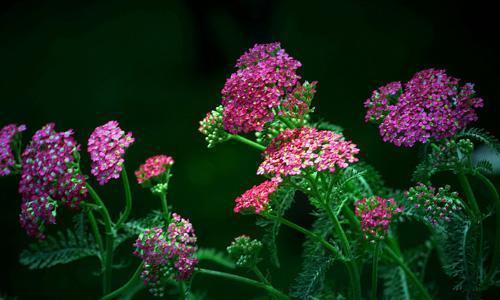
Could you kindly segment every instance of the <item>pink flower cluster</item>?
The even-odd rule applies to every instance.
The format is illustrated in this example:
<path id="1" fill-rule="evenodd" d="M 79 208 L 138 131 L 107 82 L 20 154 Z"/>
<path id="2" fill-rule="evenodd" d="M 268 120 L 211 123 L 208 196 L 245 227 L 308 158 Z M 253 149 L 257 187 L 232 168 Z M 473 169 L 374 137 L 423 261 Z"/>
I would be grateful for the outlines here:
<path id="1" fill-rule="evenodd" d="M 379 240 L 384 238 L 388 230 L 391 221 L 397 217 L 403 210 L 403 208 L 398 206 L 393 198 L 387 199 L 377 196 L 360 199 L 355 202 L 355 213 L 361 220 L 361 225 L 362 229 L 365 234 L 365 238 L 371 240 Z"/>
<path id="2" fill-rule="evenodd" d="M 428 69 L 416 73 L 411 80 L 404 84 L 404 88 L 400 89 L 400 83 L 394 82 L 381 88 L 373 93 L 372 97 L 365 102 L 365 106 L 368 110 L 365 119 L 380 122 L 379 129 L 383 140 L 391 142 L 398 146 L 412 147 L 417 142 L 425 143 L 430 139 L 438 140 L 452 136 L 460 129 L 479 118 L 474 110 L 483 106 L 483 100 L 475 95 L 474 86 L 469 83 L 462 86 L 459 85 L 460 80 L 446 74 L 445 70 Z M 398 98 L 390 102 L 391 97 Z"/>
<path id="3" fill-rule="evenodd" d="M 270 44 L 257 44 L 251 49 L 240 57 L 236 65 L 239 69 L 229 77 L 222 91 L 222 103 L 224 107 L 223 116 L 225 129 L 231 133 L 259 131 L 263 129 L 264 124 L 274 119 L 273 108 L 277 108 L 280 104 L 281 98 L 292 91 L 297 84 L 300 77 L 295 71 L 301 66 L 300 62 L 291 57 L 281 48 L 279 42 Z"/>
<path id="4" fill-rule="evenodd" d="M 97 179 L 100 185 L 104 185 L 112 179 L 118 179 L 123 168 L 125 151 L 134 141 L 134 139 L 131 132 L 126 133 L 119 127 L 119 123 L 116 121 L 109 121 L 109 122 L 96 128 L 92 133 L 88 141 L 88 150 L 92 161 L 91 172 Z"/>
<path id="5" fill-rule="evenodd" d="M 35 133 L 31 141 L 22 154 L 22 172 L 19 187 L 19 192 L 22 197 L 20 220 L 22 226 L 30 236 L 44 238 L 43 229 L 46 224 L 54 224 L 57 201 L 70 208 L 78 208 L 81 201 L 87 197 L 87 191 L 85 178 L 79 171 L 79 162 L 75 159 L 81 146 L 73 139 L 73 131 L 58 132 L 54 130 L 55 125 L 51 122 Z"/>
<path id="6" fill-rule="evenodd" d="M 12 145 L 17 135 L 26 130 L 26 126 L 24 125 L 9 124 L 3 127 L 0 131 L 0 176 L 6 176 L 11 174 L 12 169 L 16 163 L 14 155 L 12 149 Z"/>
<path id="7" fill-rule="evenodd" d="M 371 97 L 365 101 L 364 105 L 367 110 L 365 117 L 365 121 L 379 122 L 379 121 L 384 119 L 388 113 L 390 105 L 396 104 L 398 100 L 398 94 L 401 94 L 402 86 L 400 82 L 392 82 L 388 84 L 377 89 L 373 91 Z"/>
<path id="8" fill-rule="evenodd" d="M 234 208 L 234 213 L 245 212 L 249 212 L 253 213 L 258 214 L 267 209 L 270 199 L 269 200 L 270 195 L 276 191 L 281 181 L 278 177 L 272 178 L 274 179 L 264 181 L 263 183 L 254 186 L 250 189 L 245 192 L 239 197 L 235 199 L 236 204 Z"/>
<path id="9" fill-rule="evenodd" d="M 143 184 L 144 182 L 161 175 L 165 173 L 174 163 L 174 161 L 172 157 L 165 155 L 158 155 L 149 158 L 135 172 L 136 177 L 139 184 Z"/>
<path id="10" fill-rule="evenodd" d="M 196 243 L 197 239 L 192 224 L 175 213 L 173 213 L 171 222 L 166 231 L 160 227 L 145 230 L 142 234 L 140 234 L 134 245 L 136 247 L 134 254 L 143 260 L 144 264 L 144 268 L 141 277 L 145 283 L 154 287 L 152 292 L 156 291 L 157 287 L 160 283 L 160 278 L 169 278 L 173 276 L 178 280 L 185 280 L 189 278 L 193 272 L 198 260 L 195 256 L 197 249 Z"/>
<path id="11" fill-rule="evenodd" d="M 441 187 L 436 190 L 434 187 L 425 185 L 420 182 L 418 185 L 409 189 L 405 194 L 409 202 L 413 205 L 412 209 L 416 210 L 421 215 L 431 224 L 435 226 L 442 222 L 446 222 L 450 221 L 452 215 L 461 210 L 462 210 L 462 203 L 456 192 L 451 192 L 451 187 L 449 186 Z"/>
<path id="12" fill-rule="evenodd" d="M 342 135 L 328 130 L 318 130 L 314 128 L 304 127 L 293 129 L 286 129 L 273 139 L 264 153 L 264 160 L 260 165 L 257 172 L 258 175 L 268 174 L 276 176 L 288 176 L 301 174 L 302 171 L 310 168 L 316 171 L 324 171 L 333 172 L 338 168 L 346 168 L 348 163 L 352 163 L 358 160 L 355 156 L 359 151 L 356 145 L 344 139 Z"/>

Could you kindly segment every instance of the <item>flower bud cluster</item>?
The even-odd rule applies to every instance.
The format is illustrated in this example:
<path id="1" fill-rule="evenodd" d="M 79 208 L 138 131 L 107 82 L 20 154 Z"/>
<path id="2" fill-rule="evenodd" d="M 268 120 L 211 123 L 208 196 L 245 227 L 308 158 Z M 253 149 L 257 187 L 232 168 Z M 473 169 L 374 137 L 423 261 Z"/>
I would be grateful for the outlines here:
<path id="1" fill-rule="evenodd" d="M 0 129 L 0 176 L 6 176 L 12 173 L 13 169 L 16 164 L 16 160 L 13 152 L 18 150 L 16 149 L 13 151 L 12 147 L 19 138 L 22 132 L 26 130 L 26 126 L 24 125 L 9 124 Z"/>
<path id="2" fill-rule="evenodd" d="M 247 268 L 251 268 L 257 265 L 260 260 L 260 253 L 262 249 L 263 245 L 259 240 L 253 239 L 245 235 L 243 235 L 238 237 L 227 247 L 227 251 L 229 255 L 235 262 L 238 267 Z"/>
<path id="3" fill-rule="evenodd" d="M 441 187 L 436 190 L 436 188 L 419 183 L 418 185 L 409 189 L 405 194 L 408 200 L 413 207 L 408 209 L 413 209 L 427 221 L 433 225 L 437 225 L 441 223 L 450 221 L 451 216 L 462 210 L 462 203 L 457 192 L 452 192 L 450 186 Z"/>
<path id="4" fill-rule="evenodd" d="M 221 143 L 226 141 L 230 138 L 230 134 L 224 129 L 223 119 L 223 115 L 224 107 L 220 105 L 207 114 L 204 119 L 200 120 L 200 125 L 198 129 L 204 136 L 208 144 L 208 148 L 213 148 L 216 144 Z"/>

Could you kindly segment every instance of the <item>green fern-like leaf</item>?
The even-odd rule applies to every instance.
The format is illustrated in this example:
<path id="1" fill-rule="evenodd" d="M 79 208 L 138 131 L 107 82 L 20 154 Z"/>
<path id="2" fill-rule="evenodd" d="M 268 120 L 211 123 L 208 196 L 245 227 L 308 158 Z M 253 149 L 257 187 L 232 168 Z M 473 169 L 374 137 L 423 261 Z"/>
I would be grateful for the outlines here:
<path id="1" fill-rule="evenodd" d="M 412 295 L 409 283 L 405 271 L 400 267 L 391 267 L 383 266 L 380 271 L 381 276 L 384 282 L 384 299 L 397 300 L 412 300 L 411 294 Z"/>
<path id="2" fill-rule="evenodd" d="M 327 130 L 335 132 L 341 134 L 343 133 L 343 129 L 342 127 L 329 122 L 324 120 L 321 120 L 312 124 L 312 127 L 314 127 L 321 130 Z"/>
<path id="3" fill-rule="evenodd" d="M 220 251 L 218 251 L 214 249 L 200 248 L 197 252 L 196 254 L 197 258 L 201 261 L 210 261 L 231 269 L 235 269 L 235 263 L 224 253 Z"/>
<path id="4" fill-rule="evenodd" d="M 463 138 L 468 138 L 484 144 L 488 146 L 500 154 L 500 142 L 496 137 L 492 135 L 487 131 L 481 128 L 468 128 L 458 134 L 458 137 Z"/>
<path id="5" fill-rule="evenodd" d="M 265 228 L 265 232 L 262 239 L 263 242 L 269 250 L 271 262 L 277 267 L 280 267 L 280 264 L 276 240 L 280 230 L 281 223 L 277 221 L 272 221 L 264 219 L 257 219 L 257 225 Z M 294 200 L 295 189 L 287 186 L 286 185 L 282 185 L 279 190 L 275 192 L 271 200 L 272 213 L 280 217 L 282 217 L 285 213 L 290 207 Z"/>
<path id="6" fill-rule="evenodd" d="M 316 241 L 308 238 L 304 243 L 302 270 L 298 275 L 291 289 L 291 296 L 300 299 L 320 299 L 323 291 L 326 273 L 337 258 L 332 256 L 330 253 L 325 250 L 324 246 L 320 244 Z M 326 239 L 333 227 L 328 217 L 324 214 L 320 212 L 316 215 L 318 217 L 313 225 L 313 232 Z"/>
<path id="7" fill-rule="evenodd" d="M 125 232 L 132 236 L 135 236 L 143 232 L 147 229 L 157 226 L 161 226 L 163 219 L 162 214 L 158 211 L 154 211 L 147 216 L 143 218 L 129 221 L 124 224 L 123 228 Z"/>
<path id="8" fill-rule="evenodd" d="M 469 297 L 474 298 L 479 288 L 480 278 L 480 269 L 482 265 L 481 259 L 478 256 L 476 245 L 478 236 L 478 228 L 473 225 L 471 221 L 462 216 L 456 215 L 450 222 L 443 225 L 440 229 L 435 232 L 434 237 L 439 256 L 445 272 L 448 276 L 455 278 L 456 282 L 454 289 L 466 292 Z"/>
<path id="9" fill-rule="evenodd" d="M 21 252 L 20 259 L 20 264 L 27 266 L 31 269 L 38 269 L 49 268 L 59 264 L 66 264 L 90 256 L 99 256 L 99 252 L 92 236 L 85 232 L 75 233 L 73 230 L 69 229 L 65 232 L 59 232 L 55 235 L 49 235 L 46 240 L 30 244 L 29 247 Z"/>
<path id="10" fill-rule="evenodd" d="M 487 160 L 480 160 L 482 161 L 478 161 L 475 165 L 475 169 L 480 172 L 488 175 L 493 173 L 493 166 L 491 162 Z"/>

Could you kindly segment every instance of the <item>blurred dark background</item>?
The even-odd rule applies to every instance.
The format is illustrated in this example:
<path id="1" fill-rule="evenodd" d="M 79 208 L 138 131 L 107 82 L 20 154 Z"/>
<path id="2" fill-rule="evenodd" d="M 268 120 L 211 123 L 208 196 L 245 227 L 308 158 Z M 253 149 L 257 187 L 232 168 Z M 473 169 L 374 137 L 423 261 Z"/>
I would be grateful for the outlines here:
<path id="1" fill-rule="evenodd" d="M 363 122 L 363 102 L 375 87 L 390 81 L 409 79 L 414 72 L 429 67 L 446 68 L 451 75 L 476 83 L 476 88 L 485 100 L 485 108 L 481 111 L 479 125 L 498 135 L 499 88 L 497 10 L 486 1 L 460 3 L 453 1 L 222 1 L 217 3 L 208 1 L 7 1 L 0 3 L 0 125 L 13 122 L 27 124 L 29 129 L 24 138 L 26 143 L 35 131 L 48 122 L 56 122 L 58 130 L 75 129 L 78 140 L 84 145 L 93 128 L 111 119 L 119 120 L 123 129 L 133 131 L 136 141 L 127 153 L 127 164 L 130 175 L 145 158 L 158 153 L 171 154 L 176 161 L 170 192 L 170 202 L 180 214 L 191 219 L 197 231 L 200 246 L 224 249 L 234 236 L 244 233 L 259 237 L 253 217 L 235 216 L 232 211 L 234 197 L 261 180 L 255 174 L 259 159 L 258 152 L 230 142 L 207 151 L 202 135 L 197 133 L 198 121 L 220 102 L 220 91 L 237 58 L 255 43 L 280 41 L 288 53 L 303 63 L 300 73 L 304 79 L 320 81 L 315 103 L 318 116 L 344 127 L 348 136 L 361 147 L 361 156 L 380 170 L 390 186 L 406 189 L 419 154 L 416 149 L 399 149 L 381 141 L 376 127 Z M 20 198 L 17 193 L 17 178 L 8 177 L 0 180 L 1 207 L 0 216 L 1 255 L 0 260 L 0 294 L 21 299 L 95 299 L 99 294 L 99 278 L 88 275 L 98 269 L 94 258 L 41 271 L 30 271 L 18 264 L 18 254 L 30 241 L 18 225 Z M 284 229 L 280 237 L 283 268 L 277 269 L 267 265 L 277 286 L 286 290 L 300 267 L 302 237 Z M 247 299 L 263 294 L 235 283 L 199 276 L 194 281 L 193 290 L 205 290 L 209 299 Z M 141 217 L 160 203 L 134 183 L 134 217 Z M 120 183 L 116 181 L 99 190 L 116 214 L 123 202 Z M 309 207 L 300 200 L 289 214 L 290 218 L 305 225 L 310 222 Z M 438 275 L 431 275 L 442 288 L 442 298 L 459 299 L 463 297 L 444 287 L 450 283 Z M 116 271 L 114 286 L 118 286 L 126 280 L 135 266 Z M 149 298 L 144 291 L 137 298 Z"/>

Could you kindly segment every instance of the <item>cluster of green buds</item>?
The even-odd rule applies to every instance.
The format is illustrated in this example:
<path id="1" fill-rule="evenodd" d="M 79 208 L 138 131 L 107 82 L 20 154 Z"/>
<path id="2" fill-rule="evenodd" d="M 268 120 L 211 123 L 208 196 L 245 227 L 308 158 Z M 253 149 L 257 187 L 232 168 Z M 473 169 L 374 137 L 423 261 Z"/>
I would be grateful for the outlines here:
<path id="1" fill-rule="evenodd" d="M 223 121 L 223 114 L 224 108 L 221 104 L 213 110 L 207 113 L 207 115 L 200 121 L 200 125 L 198 129 L 204 136 L 208 144 L 208 148 L 213 148 L 216 144 L 224 142 L 230 139 L 230 134 L 224 130 Z"/>
<path id="2" fill-rule="evenodd" d="M 433 150 L 429 158 L 432 158 L 433 162 L 437 166 L 452 168 L 461 163 L 464 159 L 469 157 L 472 153 L 474 147 L 473 142 L 468 139 L 462 139 L 458 140 L 447 140 L 443 143 L 439 145 L 434 145 Z"/>
<path id="3" fill-rule="evenodd" d="M 263 245 L 259 240 L 253 239 L 247 236 L 243 235 L 238 237 L 227 247 L 227 251 L 229 255 L 235 262 L 237 267 L 247 268 L 251 268 L 257 265 L 261 261 L 260 255 Z"/>
<path id="4" fill-rule="evenodd" d="M 408 212 L 412 211 L 434 226 L 438 225 L 444 222 L 450 222 L 452 215 L 453 215 L 462 210 L 462 203 L 457 192 L 451 191 L 451 187 L 448 185 L 437 188 L 419 183 L 418 185 L 409 189 L 405 194 L 406 197 L 409 202 Z"/>

